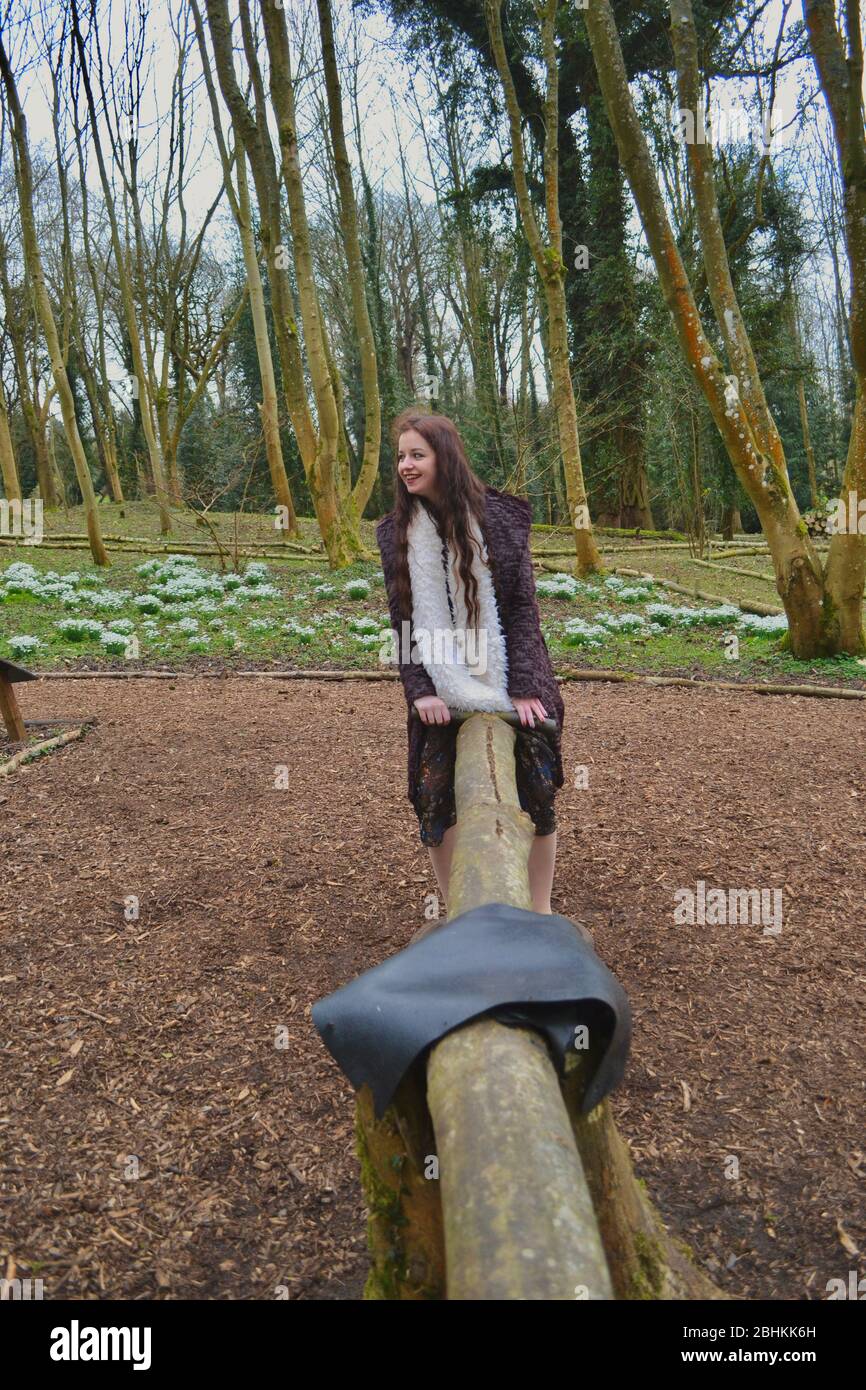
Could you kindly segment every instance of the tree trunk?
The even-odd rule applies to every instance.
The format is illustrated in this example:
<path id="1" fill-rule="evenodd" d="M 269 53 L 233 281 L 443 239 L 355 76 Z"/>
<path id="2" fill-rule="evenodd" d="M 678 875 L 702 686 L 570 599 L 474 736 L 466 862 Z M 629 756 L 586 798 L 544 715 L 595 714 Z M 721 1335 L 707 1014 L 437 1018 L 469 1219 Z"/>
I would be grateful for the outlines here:
<path id="1" fill-rule="evenodd" d="M 35 295 L 36 307 L 46 341 L 67 437 L 83 502 L 91 551 L 95 565 L 106 566 L 110 563 L 103 542 L 93 486 L 76 419 L 74 400 L 62 355 L 50 298 L 45 284 L 33 210 L 32 191 L 32 175 L 25 118 L 21 109 L 14 79 L 3 44 L 0 37 L 0 68 L 6 89 L 11 119 L 24 250 Z"/>
<path id="2" fill-rule="evenodd" d="M 69 508 L 68 496 L 64 477 L 57 460 L 55 442 L 55 419 L 49 416 L 45 430 L 46 445 L 52 478 L 62 507 L 68 514 Z"/>
<path id="3" fill-rule="evenodd" d="M 842 7 L 847 31 L 848 58 L 836 25 L 834 4 L 829 0 L 804 0 L 804 13 L 815 66 L 832 121 L 839 169 L 845 196 L 845 236 L 850 276 L 850 304 L 849 325 L 850 355 L 856 387 L 848 452 L 841 488 L 842 497 L 866 497 L 866 131 L 864 127 L 862 97 L 864 70 L 859 2 L 846 0 Z M 866 536 L 859 533 L 857 520 L 849 517 L 849 533 L 832 536 L 826 567 L 827 615 L 826 626 L 832 650 L 853 653 L 866 650 L 862 616 L 863 593 L 866 582 Z"/>
<path id="4" fill-rule="evenodd" d="M 357 517 L 341 504 L 338 486 L 339 412 L 333 378 L 329 369 L 325 330 L 318 297 L 297 142 L 294 89 L 284 12 L 266 4 L 261 11 L 270 64 L 270 91 L 279 134 L 283 176 L 289 208 L 292 246 L 307 359 L 318 414 L 315 464 L 308 474 L 308 483 L 322 532 L 322 536 L 332 565 L 344 565 L 365 552 L 357 527 Z"/>
<path id="5" fill-rule="evenodd" d="M 93 421 L 96 440 L 107 484 L 113 501 L 120 504 L 124 501 L 117 463 L 113 416 L 109 413 L 107 417 L 102 408 L 98 384 L 82 342 L 82 351 L 80 357 L 80 365 Z"/>
<path id="6" fill-rule="evenodd" d="M 254 119 L 235 78 L 231 27 L 226 0 L 205 0 L 220 85 L 237 132 L 246 149 L 253 173 L 261 222 L 261 236 L 267 257 L 275 331 L 280 352 L 284 391 L 316 515 L 330 563 L 335 567 L 349 564 L 363 550 L 356 524 L 340 505 L 335 484 L 339 428 L 337 407 L 327 369 L 312 264 L 294 132 L 293 101 L 284 18 L 263 10 L 271 64 L 271 92 L 278 120 L 285 178 L 288 188 L 295 262 L 312 379 L 319 412 L 318 434 L 307 402 L 305 374 L 287 269 L 286 250 L 280 241 L 280 189 L 267 125 L 263 84 L 246 0 L 239 7 L 245 52 L 257 107 Z"/>
<path id="7" fill-rule="evenodd" d="M 501 26 L 501 0 L 484 0 L 484 11 L 491 46 L 504 93 L 511 134 L 513 177 L 522 224 L 543 286 L 547 307 L 548 345 L 557 428 L 579 570 L 583 574 L 602 568 L 592 531 L 581 460 L 575 396 L 570 371 L 566 319 L 565 266 L 562 257 L 562 233 L 559 206 L 558 163 L 558 73 L 555 34 L 558 0 L 546 0 L 538 9 L 547 82 L 544 101 L 544 176 L 547 222 L 547 243 L 543 239 L 531 201 L 525 166 L 520 106 L 507 58 Z"/>
<path id="8" fill-rule="evenodd" d="M 108 179 L 89 73 L 88 61 L 79 27 L 77 0 L 72 0 L 71 25 L 78 52 L 80 73 L 90 118 L 91 136 L 99 170 L 105 208 L 109 221 L 116 270 L 124 311 L 124 316 L 132 358 L 134 376 L 137 382 L 142 426 L 145 437 L 160 520 L 161 534 L 169 534 L 172 527 L 160 446 L 154 429 L 150 391 L 150 378 L 145 369 L 138 323 L 128 268 L 121 241 L 114 203 L 114 194 Z"/>
<path id="9" fill-rule="evenodd" d="M 250 308 L 262 388 L 262 401 L 259 407 L 266 454 L 275 501 L 282 512 L 284 524 L 281 528 L 283 539 L 299 535 L 298 522 L 284 461 L 280 435 L 278 398 L 268 329 L 263 286 L 256 251 L 246 170 L 246 152 L 236 133 L 238 177 L 238 213 L 237 217 L 250 296 Z"/>
<path id="10" fill-rule="evenodd" d="M 626 529 L 638 528 L 648 530 L 655 529 L 650 500 L 642 431 L 637 420 L 625 420 L 618 425 L 615 434 L 621 465 L 619 480 L 619 526 Z"/>
<path id="11" fill-rule="evenodd" d="M 7 402 L 2 380 L 0 378 L 0 474 L 3 484 L 5 497 L 9 502 L 22 500 L 22 493 L 10 429 Z"/>
<path id="12" fill-rule="evenodd" d="M 364 441 L 361 467 L 352 492 L 351 503 L 358 519 L 363 515 L 378 473 L 381 441 L 381 406 L 374 338 L 368 307 L 364 269 L 358 232 L 358 222 L 352 174 L 345 139 L 339 78 L 335 53 L 330 0 L 317 0 L 331 138 L 339 196 L 339 213 L 343 244 L 348 266 L 349 285 L 360 360 L 364 402 Z"/>
<path id="13" fill-rule="evenodd" d="M 24 292 L 25 287 L 13 289 L 8 279 L 6 242 L 0 235 L 0 276 L 5 312 L 5 324 L 12 346 L 21 408 L 34 456 L 34 463 L 40 496 L 46 510 L 57 506 L 57 498 L 48 458 L 44 427 L 39 420 L 38 401 L 34 402 L 30 389 L 30 376 L 27 358 L 24 312 L 31 298 Z"/>
<path id="14" fill-rule="evenodd" d="M 779 435 L 769 412 L 731 280 L 716 200 L 709 146 L 698 139 L 687 145 L 711 301 L 736 375 L 727 379 L 703 328 L 667 214 L 629 90 L 622 54 L 609 0 L 596 0 L 584 14 L 600 84 L 610 119 L 678 337 L 695 380 L 705 396 L 736 473 L 755 506 L 773 558 L 777 586 L 789 620 L 788 642 L 795 656 L 804 659 L 845 650 L 863 650 L 863 636 L 855 638 L 853 648 L 841 646 L 862 623 L 859 606 L 849 593 L 842 601 L 846 606 L 846 637 L 826 609 L 824 574 L 793 497 Z M 700 113 L 695 31 L 688 0 L 673 0 L 671 34 L 677 60 L 680 104 L 686 113 Z"/>

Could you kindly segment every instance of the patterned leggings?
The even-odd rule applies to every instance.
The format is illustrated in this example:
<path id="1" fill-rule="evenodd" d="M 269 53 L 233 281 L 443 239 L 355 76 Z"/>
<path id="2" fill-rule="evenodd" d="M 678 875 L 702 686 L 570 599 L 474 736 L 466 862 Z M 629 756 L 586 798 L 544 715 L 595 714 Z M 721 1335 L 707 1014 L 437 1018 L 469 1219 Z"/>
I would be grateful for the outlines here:
<path id="1" fill-rule="evenodd" d="M 441 844 L 445 830 L 457 822 L 454 782 L 457 734 L 460 726 L 452 721 L 446 725 L 427 725 L 420 756 L 414 808 L 419 821 L 421 842 L 428 846 Z M 536 835 L 550 835 L 556 828 L 554 807 L 555 787 L 555 750 L 549 736 L 543 731 L 527 728 L 516 730 L 515 745 L 516 782 L 520 806 L 533 820 Z"/>

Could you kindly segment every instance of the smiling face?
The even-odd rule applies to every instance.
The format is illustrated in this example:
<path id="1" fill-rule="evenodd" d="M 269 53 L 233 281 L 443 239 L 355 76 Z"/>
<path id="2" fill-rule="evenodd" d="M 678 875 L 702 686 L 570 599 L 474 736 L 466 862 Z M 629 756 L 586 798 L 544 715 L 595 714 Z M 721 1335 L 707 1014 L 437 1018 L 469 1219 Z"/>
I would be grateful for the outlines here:
<path id="1" fill-rule="evenodd" d="M 418 431 L 411 429 L 399 435 L 397 461 L 400 476 L 411 496 L 422 496 L 434 504 L 438 501 L 436 456 L 433 448 Z"/>

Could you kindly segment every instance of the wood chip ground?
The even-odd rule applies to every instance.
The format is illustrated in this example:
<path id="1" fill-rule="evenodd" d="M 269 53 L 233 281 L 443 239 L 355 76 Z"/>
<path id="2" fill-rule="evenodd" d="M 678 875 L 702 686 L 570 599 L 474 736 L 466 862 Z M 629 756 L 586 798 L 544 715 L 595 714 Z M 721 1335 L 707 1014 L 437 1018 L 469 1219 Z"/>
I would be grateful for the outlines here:
<path id="1" fill-rule="evenodd" d="M 46 1298 L 194 1299 L 359 1298 L 367 1267 L 364 1215 L 353 1143 L 353 1093 L 315 1034 L 310 1004 L 409 942 L 435 883 L 405 791 L 405 706 L 400 688 L 390 684 L 224 680 L 48 682 L 25 691 L 26 718 L 98 718 L 90 735 L 0 783 L 2 1072 L 0 1104 L 0 1272 L 42 1276 Z M 625 1082 L 612 1102 L 620 1128 L 662 1216 L 731 1295 L 751 1299 L 825 1299 L 828 1279 L 866 1273 L 866 1144 L 864 1102 L 866 711 L 856 704 L 711 691 L 564 685 L 566 786 L 556 799 L 561 838 L 553 909 L 589 925 L 598 951 L 629 991 L 636 1029 Z M 764 935 L 761 925 L 675 926 L 674 893 L 703 881 L 709 887 L 782 889 L 784 918 L 780 936 Z M 274 785 L 286 765 L 288 788 Z"/>

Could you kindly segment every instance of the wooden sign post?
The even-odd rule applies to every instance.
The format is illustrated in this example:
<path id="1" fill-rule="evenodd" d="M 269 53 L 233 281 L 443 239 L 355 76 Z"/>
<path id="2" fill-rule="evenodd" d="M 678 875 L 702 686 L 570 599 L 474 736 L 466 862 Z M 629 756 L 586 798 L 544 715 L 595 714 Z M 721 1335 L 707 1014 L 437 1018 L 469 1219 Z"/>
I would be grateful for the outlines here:
<path id="1" fill-rule="evenodd" d="M 21 714 L 14 688 L 15 684 L 19 682 L 38 679 L 36 674 L 5 659 L 0 659 L 0 710 L 8 735 L 12 741 L 23 742 L 26 737 L 25 725 Z"/>

